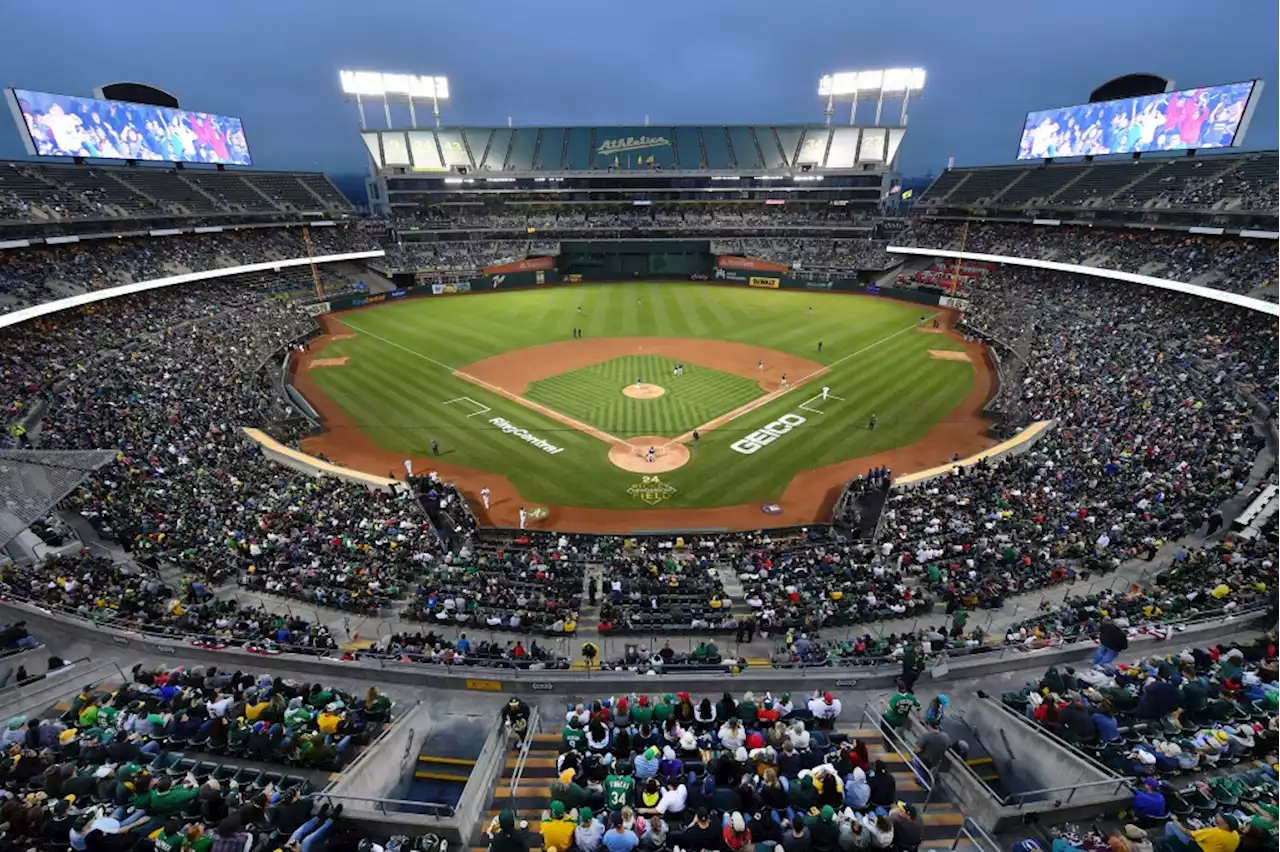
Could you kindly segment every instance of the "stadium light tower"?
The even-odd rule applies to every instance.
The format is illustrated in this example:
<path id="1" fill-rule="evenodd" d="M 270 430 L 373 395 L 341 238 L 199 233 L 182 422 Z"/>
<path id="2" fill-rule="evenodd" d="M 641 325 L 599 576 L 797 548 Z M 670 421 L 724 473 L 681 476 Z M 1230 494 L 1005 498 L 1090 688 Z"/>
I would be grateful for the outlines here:
<path id="1" fill-rule="evenodd" d="M 878 70 L 841 72 L 825 75 L 820 79 L 818 93 L 826 102 L 826 120 L 830 125 L 836 101 L 851 103 L 850 124 L 856 124 L 858 102 L 875 100 L 876 106 L 874 125 L 880 125 L 882 108 L 885 98 L 902 98 L 900 124 L 905 126 L 907 122 L 907 108 L 910 97 L 923 91 L 927 71 L 922 68 L 895 68 Z"/>
<path id="2" fill-rule="evenodd" d="M 438 127 L 440 123 L 440 105 L 448 101 L 450 97 L 448 79 L 443 76 L 429 76 L 350 70 L 340 70 L 340 82 L 344 96 L 356 100 L 362 130 L 367 129 L 364 107 L 364 99 L 382 100 L 388 130 L 392 127 L 390 107 L 392 103 L 408 103 L 412 128 L 417 128 L 415 101 L 421 103 L 428 101 L 432 104 L 432 115 Z"/>

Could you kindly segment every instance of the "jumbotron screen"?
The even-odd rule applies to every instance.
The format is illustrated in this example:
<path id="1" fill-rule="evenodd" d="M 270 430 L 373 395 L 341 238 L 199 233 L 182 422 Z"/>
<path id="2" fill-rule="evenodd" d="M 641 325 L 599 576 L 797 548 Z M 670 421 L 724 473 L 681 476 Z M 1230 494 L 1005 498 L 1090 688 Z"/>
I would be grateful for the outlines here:
<path id="1" fill-rule="evenodd" d="M 1256 81 L 1200 88 L 1030 112 L 1025 119 L 1017 156 L 1019 160 L 1228 147 L 1243 141 L 1244 123 Z"/>
<path id="2" fill-rule="evenodd" d="M 37 155 L 202 163 L 248 166 L 252 163 L 241 120 L 235 117 L 172 109 L 120 101 L 104 100 L 16 89 L 10 89 L 10 103 L 25 126 L 29 152 Z"/>

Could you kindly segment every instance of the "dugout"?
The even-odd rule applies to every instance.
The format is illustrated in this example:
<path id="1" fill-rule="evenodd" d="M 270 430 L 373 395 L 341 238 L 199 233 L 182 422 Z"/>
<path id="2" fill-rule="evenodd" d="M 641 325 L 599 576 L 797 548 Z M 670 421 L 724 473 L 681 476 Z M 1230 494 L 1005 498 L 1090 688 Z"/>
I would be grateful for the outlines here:
<path id="1" fill-rule="evenodd" d="M 695 275 L 708 275 L 714 264 L 709 240 L 657 240 L 577 241 L 562 241 L 556 268 L 563 275 L 581 275 L 583 280 L 623 280 L 636 278 L 685 279 Z"/>

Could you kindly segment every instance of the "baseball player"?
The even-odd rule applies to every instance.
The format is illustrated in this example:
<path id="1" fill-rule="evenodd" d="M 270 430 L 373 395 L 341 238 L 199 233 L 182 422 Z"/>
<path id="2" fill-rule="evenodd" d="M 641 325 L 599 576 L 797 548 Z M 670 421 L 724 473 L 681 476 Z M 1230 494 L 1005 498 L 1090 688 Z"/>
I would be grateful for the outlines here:
<path id="1" fill-rule="evenodd" d="M 872 413 L 869 418 L 868 427 L 869 431 L 874 431 L 877 424 L 877 415 L 874 413 Z"/>
<path id="2" fill-rule="evenodd" d="M 692 444 L 695 449 L 698 445 L 700 437 L 699 432 L 695 429 L 692 433 Z"/>
<path id="3" fill-rule="evenodd" d="M 787 377 L 785 373 L 783 373 L 781 379 L 781 388 L 788 388 L 788 382 Z"/>
<path id="4" fill-rule="evenodd" d="M 519 527 L 522 531 L 526 528 L 527 514 L 526 510 L 522 505 L 519 509 Z"/>
<path id="5" fill-rule="evenodd" d="M 758 360 L 758 370 L 763 372 L 765 368 L 763 359 Z"/>
<path id="6" fill-rule="evenodd" d="M 812 306 L 809 306 L 808 311 L 809 316 L 813 316 L 813 310 Z"/>
<path id="7" fill-rule="evenodd" d="M 829 393 L 829 387 L 825 386 L 822 389 L 822 398 L 824 401 L 827 400 Z"/>
<path id="8" fill-rule="evenodd" d="M 639 378 L 637 378 L 636 383 L 636 388 L 639 392 L 642 388 L 642 380 Z"/>
<path id="9" fill-rule="evenodd" d="M 817 345 L 817 350 L 820 355 L 823 349 L 823 342 L 819 341 Z"/>
<path id="10" fill-rule="evenodd" d="M 651 446 L 648 450 L 646 456 L 647 462 L 651 463 L 655 461 L 656 455 L 656 449 Z"/>
<path id="11" fill-rule="evenodd" d="M 480 493 L 483 505 L 486 511 L 490 508 L 490 500 L 491 492 L 489 488 L 486 486 L 482 488 Z"/>

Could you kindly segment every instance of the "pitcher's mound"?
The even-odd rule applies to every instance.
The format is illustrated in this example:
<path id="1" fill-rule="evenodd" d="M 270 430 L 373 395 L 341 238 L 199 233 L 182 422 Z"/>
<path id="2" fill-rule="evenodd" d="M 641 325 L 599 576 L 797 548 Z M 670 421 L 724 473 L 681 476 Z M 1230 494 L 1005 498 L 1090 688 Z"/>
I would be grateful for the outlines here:
<path id="1" fill-rule="evenodd" d="M 644 383 L 637 384 L 629 384 L 623 388 L 624 395 L 631 398 L 640 399 L 653 399 L 661 396 L 665 393 L 665 389 L 660 386 Z"/>
<path id="2" fill-rule="evenodd" d="M 680 468 L 689 461 L 690 451 L 686 445 L 679 443 L 670 443 L 670 438 L 646 437 L 628 438 L 629 444 L 614 444 L 609 451 L 609 460 L 616 466 L 625 470 L 638 473 L 658 473 L 667 472 Z M 653 462 L 647 461 L 647 453 L 650 447 L 655 448 L 655 457 Z"/>

